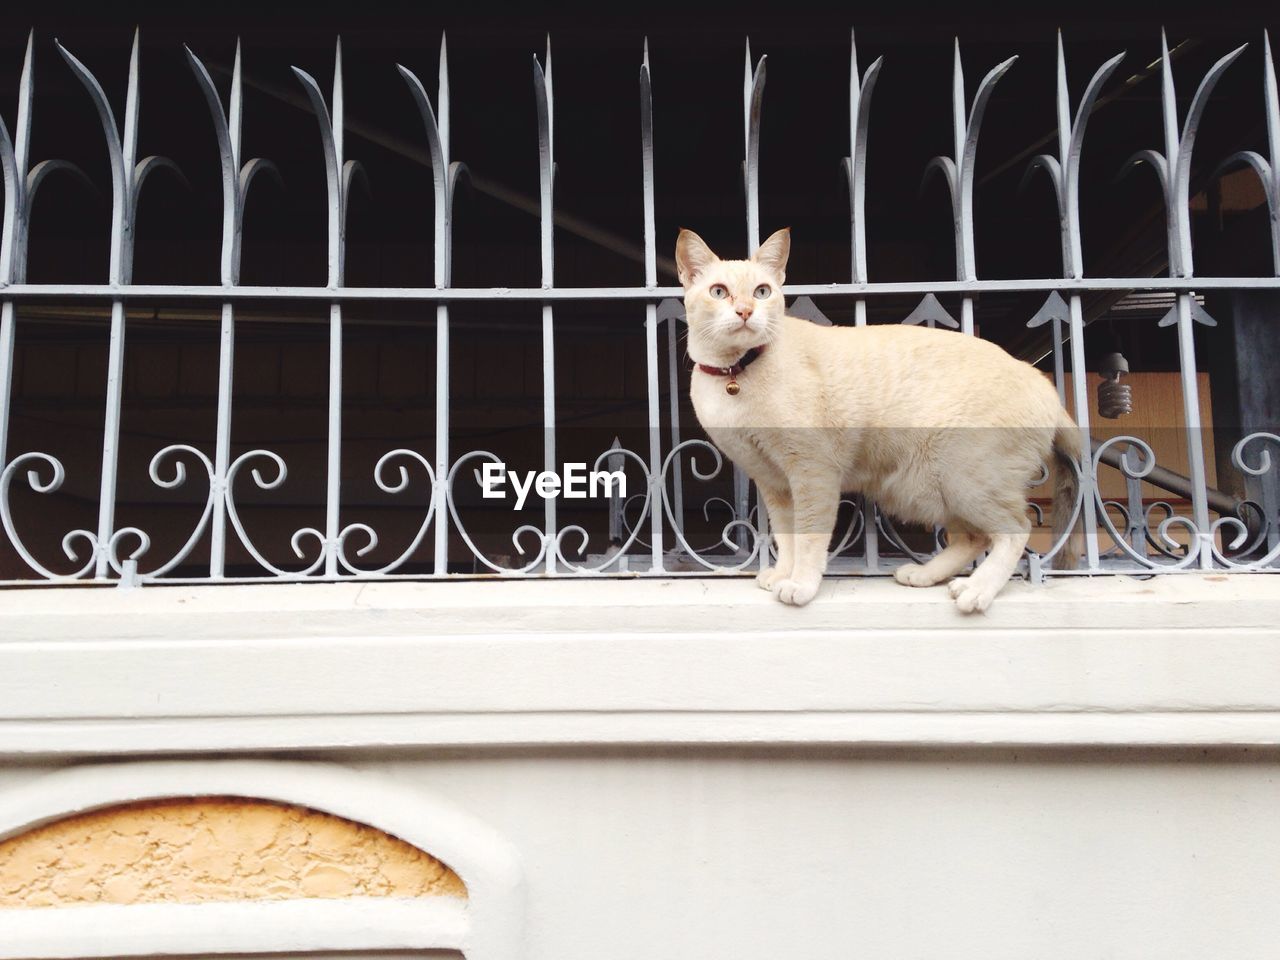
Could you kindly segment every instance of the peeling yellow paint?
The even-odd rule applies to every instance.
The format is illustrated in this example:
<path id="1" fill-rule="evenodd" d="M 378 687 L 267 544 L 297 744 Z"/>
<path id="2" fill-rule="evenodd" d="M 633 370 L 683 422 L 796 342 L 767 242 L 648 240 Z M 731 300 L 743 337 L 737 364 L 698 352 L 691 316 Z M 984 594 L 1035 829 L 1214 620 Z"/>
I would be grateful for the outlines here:
<path id="1" fill-rule="evenodd" d="M 107 808 L 57 821 L 0 842 L 0 907 L 52 907 L 91 903 L 118 904 L 314 898 L 467 896 L 459 876 L 442 862 L 402 840 L 365 825 L 301 807 L 249 799 L 214 797 L 147 802 Z"/>

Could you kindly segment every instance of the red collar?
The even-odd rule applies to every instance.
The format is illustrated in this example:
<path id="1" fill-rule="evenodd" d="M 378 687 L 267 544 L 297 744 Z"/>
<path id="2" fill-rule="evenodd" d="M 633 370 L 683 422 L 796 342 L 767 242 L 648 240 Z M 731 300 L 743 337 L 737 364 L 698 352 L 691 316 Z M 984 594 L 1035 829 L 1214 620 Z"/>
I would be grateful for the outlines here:
<path id="1" fill-rule="evenodd" d="M 765 344 L 750 349 L 732 365 L 727 367 L 719 367 L 698 363 L 697 368 L 708 375 L 734 378 L 742 373 L 744 369 L 756 360 L 765 351 Z"/>

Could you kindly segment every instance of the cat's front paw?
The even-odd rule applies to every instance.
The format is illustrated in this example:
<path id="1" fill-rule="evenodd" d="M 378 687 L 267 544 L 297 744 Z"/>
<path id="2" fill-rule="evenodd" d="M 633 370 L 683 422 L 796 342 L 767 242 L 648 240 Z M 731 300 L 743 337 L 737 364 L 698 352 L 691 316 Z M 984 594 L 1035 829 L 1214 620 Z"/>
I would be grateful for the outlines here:
<path id="1" fill-rule="evenodd" d="M 810 582 L 804 582 L 789 578 L 785 578 L 777 581 L 774 585 L 773 590 L 775 597 L 784 604 L 799 606 L 805 605 L 813 599 L 817 592 L 820 581 Z"/>
<path id="2" fill-rule="evenodd" d="M 960 611 L 964 613 L 985 612 L 990 608 L 998 591 L 998 587 L 992 587 L 976 577 L 953 578 L 948 585 L 950 596 L 955 600 Z"/>
<path id="3" fill-rule="evenodd" d="M 788 573 L 783 571 L 776 567 L 769 567 L 760 571 L 756 578 L 756 583 L 762 589 L 771 592 L 775 585 L 788 576 Z"/>

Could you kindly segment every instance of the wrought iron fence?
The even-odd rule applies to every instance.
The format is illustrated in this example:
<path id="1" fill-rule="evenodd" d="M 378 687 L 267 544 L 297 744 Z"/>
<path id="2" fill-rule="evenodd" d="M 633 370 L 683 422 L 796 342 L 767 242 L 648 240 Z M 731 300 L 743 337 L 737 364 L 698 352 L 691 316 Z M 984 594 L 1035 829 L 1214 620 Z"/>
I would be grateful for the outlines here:
<path id="1" fill-rule="evenodd" d="M 683 317 L 679 288 L 658 286 L 655 219 L 654 116 L 647 44 L 639 68 L 639 146 L 643 160 L 644 285 L 631 287 L 571 288 L 554 286 L 555 107 L 550 46 L 533 64 L 539 159 L 541 287 L 469 289 L 450 285 L 453 197 L 463 166 L 451 155 L 449 70 L 443 39 L 435 101 L 412 70 L 399 65 L 428 145 L 434 195 L 434 269 L 432 286 L 385 288 L 344 286 L 344 232 L 348 200 L 361 167 L 345 156 L 342 45 L 337 46 L 330 98 L 311 74 L 292 68 L 316 116 L 327 185 L 327 284 L 316 287 L 252 287 L 239 284 L 245 197 L 259 174 L 275 172 L 270 161 L 242 157 L 242 75 L 238 46 L 226 103 L 198 55 L 185 51 L 217 136 L 222 178 L 222 249 L 219 285 L 138 285 L 131 278 L 138 197 L 152 172 L 173 164 L 161 156 L 138 158 L 139 46 L 134 36 L 122 127 L 95 76 L 60 43 L 56 49 L 89 96 L 100 119 L 111 171 L 110 266 L 106 284 L 30 284 L 25 273 L 33 198 L 47 174 L 75 168 L 58 160 L 29 163 L 33 119 L 32 38 L 28 41 L 13 135 L 0 120 L 5 206 L 0 263 L 0 522 L 34 582 L 227 581 L 227 543 L 236 541 L 257 563 L 256 577 L 281 581 L 404 577 L 411 558 L 429 554 L 427 577 L 448 577 L 450 535 L 466 543 L 477 571 L 514 576 L 747 572 L 768 562 L 768 519 L 741 472 L 733 474 L 731 495 L 710 500 L 730 516 L 712 543 L 698 548 L 685 533 L 686 509 L 695 505 L 694 485 L 731 470 L 708 442 L 681 438 L 677 328 Z M 1207 486 L 1193 328 L 1214 323 L 1196 298 L 1196 290 L 1280 290 L 1274 278 L 1195 278 L 1189 197 L 1193 146 L 1213 88 L 1244 47 L 1224 55 L 1206 74 L 1180 124 L 1168 47 L 1163 38 L 1160 71 L 1164 150 L 1141 150 L 1129 163 L 1149 165 L 1160 181 L 1167 213 L 1168 277 L 1085 278 L 1079 211 L 1080 161 L 1090 114 L 1124 54 L 1098 65 L 1073 112 L 1061 39 L 1057 46 L 1056 153 L 1035 156 L 1026 172 L 1042 171 L 1053 185 L 1061 236 L 1062 276 L 1018 280 L 981 280 L 977 272 L 973 198 L 979 132 L 994 90 L 1016 57 L 992 67 L 969 101 L 956 42 L 952 89 L 954 156 L 935 157 L 924 173 L 944 179 L 953 207 L 956 278 L 942 283 L 879 283 L 868 277 L 865 202 L 869 119 L 882 60 L 861 71 L 852 37 L 849 64 L 849 155 L 841 160 L 848 188 L 852 281 L 787 287 L 794 313 L 821 318 L 812 298 L 854 297 L 856 324 L 866 324 L 870 298 L 909 295 L 923 298 L 904 322 L 949 326 L 974 335 L 976 296 L 1009 292 L 1042 293 L 1048 298 L 1027 326 L 1051 325 L 1054 374 L 1061 396 L 1083 431 L 1090 431 L 1086 378 L 1064 373 L 1085 370 L 1082 294 L 1100 291 L 1155 291 L 1172 296 L 1175 306 L 1160 324 L 1177 326 L 1188 477 L 1170 473 L 1143 439 L 1125 435 L 1101 441 L 1078 467 L 1081 493 L 1075 508 L 1086 546 L 1079 573 L 1274 570 L 1280 557 L 1280 494 L 1269 448 L 1280 445 L 1275 432 L 1252 432 L 1235 445 L 1231 459 L 1259 493 L 1250 499 L 1227 498 Z M 611 543 L 595 551 L 583 526 L 560 523 L 555 497 L 544 497 L 539 521 L 515 520 L 509 533 L 518 561 L 489 557 L 471 535 L 456 489 L 499 457 L 487 450 L 454 451 L 450 445 L 450 306 L 465 301 L 538 304 L 541 308 L 544 469 L 556 471 L 556 307 L 570 301 L 623 301 L 643 310 L 647 368 L 648 449 L 604 448 L 594 466 L 640 477 L 640 493 L 606 497 Z M 265 447 L 232 455 L 233 360 L 238 306 L 247 301 L 309 301 L 328 305 L 327 461 L 323 524 L 298 528 L 289 541 L 298 563 L 285 566 L 258 546 L 242 520 L 236 497 L 251 485 L 266 496 L 283 484 L 289 467 L 282 455 Z M 42 301 L 110 303 L 109 350 L 96 527 L 66 532 L 60 546 L 74 569 L 58 573 L 48 562 L 49 544 L 28 544 L 15 521 L 12 490 L 24 481 L 35 494 L 55 494 L 65 481 L 64 464 L 48 452 L 8 450 L 16 319 L 21 307 Z M 127 306 L 169 298 L 220 306 L 216 439 L 211 452 L 190 444 L 165 445 L 150 459 L 149 476 L 158 489 L 208 484 L 202 512 L 180 549 L 164 559 L 153 556 L 148 530 L 115 522 Z M 429 503 L 404 551 L 375 567 L 360 563 L 380 541 L 372 525 L 343 521 L 341 478 L 344 306 L 377 301 L 418 302 L 436 307 L 435 449 L 392 448 L 377 461 L 373 480 L 388 495 L 410 487 L 410 466 L 430 484 Z M 832 549 L 836 571 L 882 572 L 937 545 L 939 533 L 912 540 L 867 500 L 851 499 Z M 751 250 L 759 243 L 759 158 L 766 58 L 754 62 L 747 44 L 742 103 L 746 226 Z M 1258 173 L 1269 205 L 1275 268 L 1280 275 L 1280 102 L 1268 39 L 1264 59 L 1268 158 L 1249 151 L 1230 158 Z M 1164 488 L 1186 495 L 1190 515 L 1142 500 L 1141 481 L 1162 478 Z M 1066 547 L 1065 539 L 1026 557 L 1032 579 L 1054 573 L 1050 562 Z M 1103 498 L 1098 478 L 1103 470 L 1120 470 L 1129 494 L 1125 502 Z M 938 302 L 937 293 L 960 297 L 959 321 Z"/>

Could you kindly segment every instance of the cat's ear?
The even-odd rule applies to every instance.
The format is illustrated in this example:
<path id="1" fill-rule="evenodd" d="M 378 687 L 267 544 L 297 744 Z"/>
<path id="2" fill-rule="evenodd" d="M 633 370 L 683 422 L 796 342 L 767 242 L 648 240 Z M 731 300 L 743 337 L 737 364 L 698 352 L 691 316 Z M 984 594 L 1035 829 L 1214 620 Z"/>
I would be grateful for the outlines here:
<path id="1" fill-rule="evenodd" d="M 699 235 L 690 230 L 681 228 L 675 249 L 678 277 L 683 287 L 687 289 L 707 267 L 720 260 Z"/>
<path id="2" fill-rule="evenodd" d="M 790 228 L 783 228 L 772 234 L 756 251 L 750 259 L 776 275 L 777 280 L 781 285 L 785 280 L 785 272 L 790 250 Z"/>

